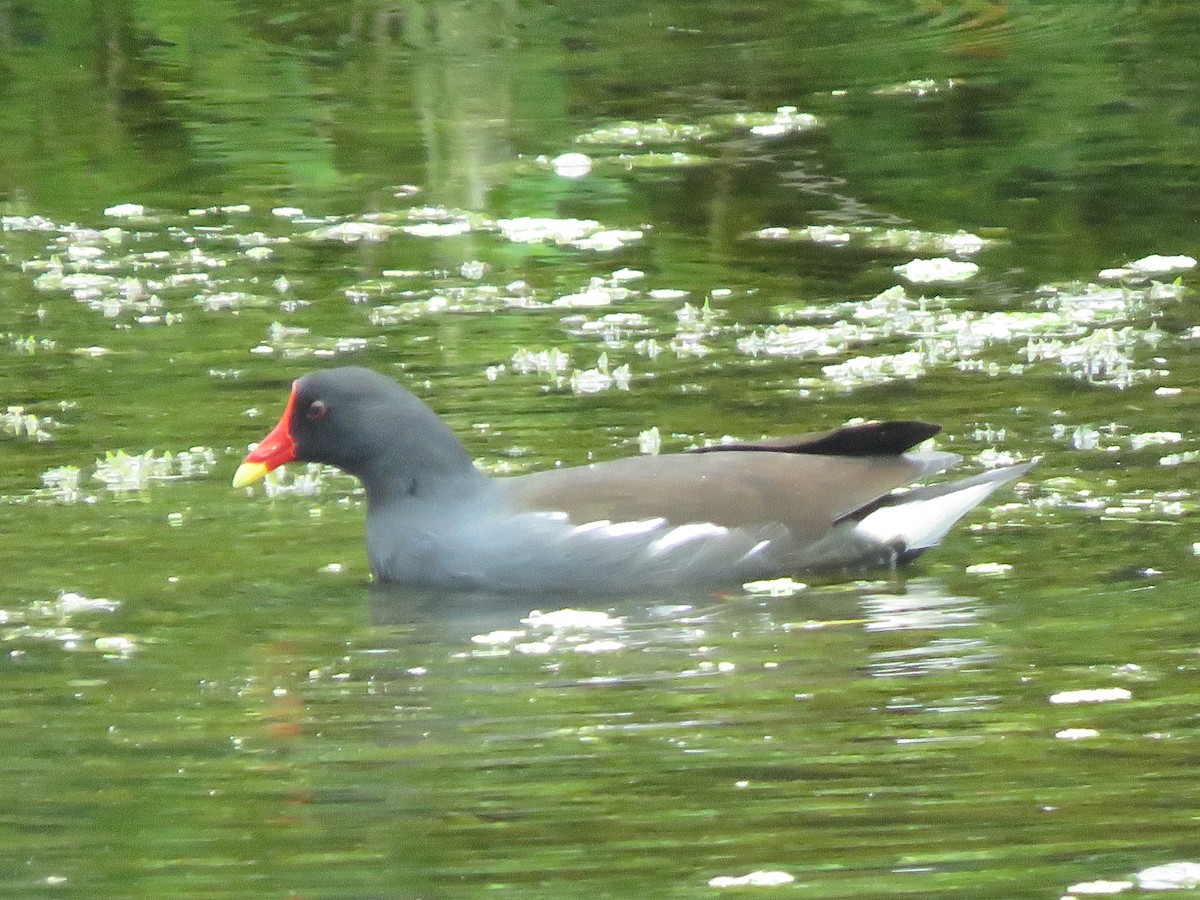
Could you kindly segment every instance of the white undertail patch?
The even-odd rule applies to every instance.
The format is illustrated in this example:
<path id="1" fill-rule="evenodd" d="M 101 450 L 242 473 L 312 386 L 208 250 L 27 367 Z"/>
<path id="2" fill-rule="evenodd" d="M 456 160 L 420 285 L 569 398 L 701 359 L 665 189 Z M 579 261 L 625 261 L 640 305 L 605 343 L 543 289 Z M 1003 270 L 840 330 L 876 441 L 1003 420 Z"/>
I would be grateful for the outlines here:
<path id="1" fill-rule="evenodd" d="M 917 551 L 930 548 L 940 541 L 956 521 L 981 502 L 1003 482 L 984 482 L 935 497 L 905 501 L 902 497 L 896 503 L 884 506 L 870 513 L 855 526 L 856 534 L 884 545 L 902 544 L 906 550 Z"/>

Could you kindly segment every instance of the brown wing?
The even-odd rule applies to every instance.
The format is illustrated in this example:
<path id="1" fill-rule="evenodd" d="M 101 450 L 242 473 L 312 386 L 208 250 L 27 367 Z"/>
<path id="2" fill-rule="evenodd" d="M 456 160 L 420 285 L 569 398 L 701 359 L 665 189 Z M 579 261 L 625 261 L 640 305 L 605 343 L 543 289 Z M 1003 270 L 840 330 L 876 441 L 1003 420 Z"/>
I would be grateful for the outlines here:
<path id="1" fill-rule="evenodd" d="M 819 540 L 840 519 L 898 487 L 945 468 L 959 458 L 952 453 L 934 453 L 899 456 L 866 455 L 845 457 L 773 452 L 726 452 L 704 454 L 678 454 L 629 458 L 582 467 L 548 471 L 499 481 L 497 485 L 514 508 L 523 512 L 546 511 L 566 512 L 574 524 L 605 520 L 620 522 L 664 517 L 669 524 L 711 523 L 729 528 L 783 523 L 799 541 Z"/>

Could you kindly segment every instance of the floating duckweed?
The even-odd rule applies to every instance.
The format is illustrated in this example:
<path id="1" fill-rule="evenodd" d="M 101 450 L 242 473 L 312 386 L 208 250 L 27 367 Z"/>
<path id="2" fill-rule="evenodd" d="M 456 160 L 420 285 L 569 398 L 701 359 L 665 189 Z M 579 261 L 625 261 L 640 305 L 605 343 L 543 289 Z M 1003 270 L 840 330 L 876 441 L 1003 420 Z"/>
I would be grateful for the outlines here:
<path id="1" fill-rule="evenodd" d="M 521 619 L 521 623 L 533 629 L 547 629 L 555 631 L 613 629 L 623 628 L 625 621 L 623 617 L 614 617 L 602 611 L 580 610 L 572 608 L 564 608 L 547 612 L 532 610 L 529 615 Z"/>
<path id="2" fill-rule="evenodd" d="M 1179 443 L 1184 439 L 1180 432 L 1149 432 L 1140 434 L 1129 435 L 1129 442 L 1132 450 L 1137 451 L 1149 446 L 1156 446 Z"/>
<path id="3" fill-rule="evenodd" d="M 597 232 L 589 236 L 576 241 L 569 242 L 569 246 L 579 249 L 601 252 L 608 252 L 620 249 L 631 243 L 641 240 L 645 234 L 640 230 L 607 229 Z"/>
<path id="4" fill-rule="evenodd" d="M 563 219 L 541 217 L 521 217 L 512 219 L 498 219 L 496 225 L 504 239 L 517 243 L 537 243 L 546 242 L 592 250 L 613 250 L 633 241 L 639 240 L 644 236 L 641 231 L 605 229 L 598 221 L 569 218 Z"/>
<path id="5" fill-rule="evenodd" d="M 965 570 L 969 574 L 992 576 L 1000 576 L 1007 575 L 1013 568 L 1012 564 L 996 563 L 979 563 L 967 566 Z"/>
<path id="6" fill-rule="evenodd" d="M 18 438 L 25 438 L 39 443 L 54 440 L 52 431 L 58 424 L 52 417 L 39 417 L 34 414 L 26 412 L 23 406 L 8 406 L 0 416 L 0 433 L 5 433 Z"/>
<path id="7" fill-rule="evenodd" d="M 1097 688 L 1066 691 L 1053 694 L 1049 698 L 1049 702 L 1053 704 L 1070 704 L 1110 702 L 1131 699 L 1132 694 L 1129 690 L 1122 688 Z"/>
<path id="8" fill-rule="evenodd" d="M 1074 885 L 1067 889 L 1071 893 L 1096 894 L 1109 894 L 1121 892 L 1133 886 L 1133 882 L 1118 882 L 1098 881 Z M 1060 730 L 1055 733 L 1055 738 L 1063 740 L 1082 740 L 1097 737 L 1101 734 L 1098 730 L 1089 728 L 1069 728 Z"/>
<path id="9" fill-rule="evenodd" d="M 557 156 L 550 160 L 550 164 L 556 174 L 560 176 L 573 179 L 582 177 L 590 173 L 592 168 L 592 160 L 585 154 L 574 152 L 569 152 Z"/>
<path id="10" fill-rule="evenodd" d="M 106 655 L 121 658 L 126 658 L 130 656 L 138 649 L 134 640 L 125 636 L 98 637 L 94 641 L 95 648 Z"/>
<path id="11" fill-rule="evenodd" d="M 772 597 L 784 597 L 791 596 L 807 589 L 807 584 L 796 581 L 789 577 L 754 581 L 743 583 L 742 588 L 747 594 Z"/>
<path id="12" fill-rule="evenodd" d="M 216 453 L 207 447 L 196 447 L 176 454 L 168 451 L 159 456 L 152 449 L 140 454 L 127 454 L 124 450 L 106 451 L 104 458 L 97 460 L 92 478 L 104 484 L 109 491 L 116 493 L 144 490 L 154 481 L 165 481 L 206 476 L 216 464 Z"/>
<path id="13" fill-rule="evenodd" d="M 593 277 L 585 288 L 577 292 L 556 298 L 551 304 L 556 307 L 580 308 L 606 306 L 626 299 L 634 295 L 631 290 L 597 277 Z"/>
<path id="14" fill-rule="evenodd" d="M 335 486 L 345 486 L 352 492 L 353 478 L 332 467 L 314 463 L 307 463 L 302 466 L 282 466 L 268 473 L 262 481 L 265 496 L 269 499 L 293 496 L 307 498 L 319 495 Z"/>
<path id="15" fill-rule="evenodd" d="M 815 115 L 799 112 L 796 106 L 781 106 L 772 114 L 737 114 L 733 120 L 733 124 L 740 127 L 748 127 L 751 134 L 757 137 L 772 138 L 814 130 L 824 124 Z"/>
<path id="16" fill-rule="evenodd" d="M 447 288 L 422 299 L 393 304 L 382 304 L 371 309 L 367 314 L 370 323 L 378 327 L 385 327 L 431 315 L 445 313 L 476 313 L 504 309 L 537 309 L 545 305 L 524 291 L 528 287 L 521 283 L 514 283 L 507 291 L 491 285 L 477 285 Z M 417 291 L 403 291 L 403 296 L 413 296 Z M 360 302 L 367 302 L 371 297 L 363 296 Z"/>
<path id="17" fill-rule="evenodd" d="M 717 335 L 721 329 L 716 323 L 722 314 L 712 309 L 706 300 L 704 305 L 698 308 L 686 302 L 676 313 L 677 326 L 675 335 L 670 339 L 670 347 L 678 357 L 696 357 L 708 354 L 711 350 L 704 342 L 705 338 Z"/>
<path id="18" fill-rule="evenodd" d="M 1073 428 L 1063 423 L 1056 423 L 1052 429 L 1052 436 L 1057 440 L 1066 440 L 1074 450 L 1095 450 L 1100 448 L 1100 432 L 1094 428 L 1084 425 Z"/>
<path id="19" fill-rule="evenodd" d="M 527 632 L 523 630 L 497 630 L 484 634 L 473 635 L 470 640 L 474 644 L 486 646 L 498 646 L 510 644 L 527 636 Z"/>
<path id="20" fill-rule="evenodd" d="M 979 267 L 975 263 L 958 261 L 943 257 L 931 259 L 915 259 L 905 264 L 894 266 L 893 270 L 911 283 L 954 282 L 967 280 L 978 273 Z"/>
<path id="21" fill-rule="evenodd" d="M 416 237 L 427 238 L 453 237 L 468 233 L 471 229 L 470 224 L 464 221 L 455 221 L 451 222 L 426 222 L 403 226 L 401 230 L 406 234 Z"/>
<path id="22" fill-rule="evenodd" d="M 645 277 L 645 273 L 639 270 L 627 268 L 624 267 L 611 273 L 610 279 L 614 282 L 621 282 L 641 279 Z"/>
<path id="23" fill-rule="evenodd" d="M 712 125 L 697 123 L 674 123 L 661 119 L 650 122 L 625 121 L 614 125 L 598 128 L 575 137 L 575 143 L 588 145 L 639 146 L 647 144 L 665 144 L 694 142 L 710 137 L 716 132 Z"/>
<path id="24" fill-rule="evenodd" d="M 486 228 L 488 224 L 482 217 L 460 210 L 437 207 L 416 207 L 406 211 L 398 218 L 405 223 L 399 228 L 403 233 L 413 237 L 428 238 L 440 238 L 457 236 L 468 233 L 477 228 Z"/>
<path id="25" fill-rule="evenodd" d="M 974 461 L 984 469 L 991 469 L 1010 466 L 1022 462 L 1023 458 L 1019 453 L 993 448 L 987 448 L 974 457 Z"/>
<path id="26" fill-rule="evenodd" d="M 735 341 L 738 351 L 751 356 L 772 356 L 798 358 L 809 356 L 831 356 L 844 352 L 851 344 L 869 339 L 869 335 L 861 325 L 851 322 L 840 322 L 824 327 L 810 326 L 774 325 Z"/>
<path id="27" fill-rule="evenodd" d="M 798 228 L 768 227 L 753 233 L 749 236 L 760 240 L 806 242 L 837 247 L 851 245 L 883 251 L 902 251 L 924 254 L 942 253 L 960 257 L 974 255 L 998 242 L 964 231 L 948 234 L 908 229 L 888 228 L 877 226 L 812 225 Z"/>
<path id="28" fill-rule="evenodd" d="M 195 296 L 194 302 L 209 312 L 213 312 L 238 309 L 246 305 L 266 305 L 266 300 L 241 291 L 221 291 L 223 292 L 202 293 Z"/>
<path id="29" fill-rule="evenodd" d="M 328 241 L 345 243 L 372 242 L 380 242 L 398 231 L 394 226 L 379 223 L 358 221 L 350 221 L 322 227 L 308 232 L 304 235 L 313 241 Z"/>
<path id="30" fill-rule="evenodd" d="M 662 441 L 660 432 L 657 426 L 650 427 L 650 429 L 640 432 L 637 437 L 637 441 L 639 452 L 644 455 L 657 455 L 661 452 Z"/>
<path id="31" fill-rule="evenodd" d="M 68 252 L 68 258 L 73 262 L 83 262 L 87 261 L 92 263 L 104 254 L 103 248 L 87 245 L 72 245 L 67 248 Z"/>
<path id="32" fill-rule="evenodd" d="M 243 215 L 251 212 L 251 207 L 247 204 L 229 204 L 189 210 L 189 215 L 198 216 L 202 216 L 211 214 L 230 215 Z"/>
<path id="33" fill-rule="evenodd" d="M 289 472 L 286 466 L 282 466 L 270 472 L 262 481 L 266 498 L 273 499 L 282 496 L 294 495 L 308 497 L 321 493 L 324 487 L 324 476 L 318 464 L 307 464 L 301 473 Z"/>
<path id="34" fill-rule="evenodd" d="M 251 349 L 251 353 L 269 355 L 277 352 L 290 359 L 296 359 L 312 356 L 319 358 L 331 358 L 342 355 L 360 352 L 373 345 L 383 345 L 385 340 L 382 336 L 373 338 L 348 337 L 322 338 L 311 338 L 309 329 L 296 326 L 289 326 L 277 321 L 269 325 L 267 342 Z"/>
<path id="35" fill-rule="evenodd" d="M 482 279 L 487 273 L 490 267 L 484 262 L 477 260 L 469 260 L 461 265 L 459 270 L 461 275 L 465 278 L 477 281 Z"/>
<path id="36" fill-rule="evenodd" d="M 664 152 L 649 151 L 641 153 L 621 153 L 616 157 L 616 161 L 627 170 L 690 167 L 706 165 L 715 162 L 712 158 L 695 154 L 678 151 Z"/>
<path id="37" fill-rule="evenodd" d="M 638 313 L 615 312 L 603 314 L 594 320 L 582 315 L 565 317 L 561 322 L 571 334 L 579 337 L 590 336 L 599 338 L 606 347 L 613 349 L 621 347 L 630 336 L 652 330 L 654 326 L 650 320 Z"/>
<path id="38" fill-rule="evenodd" d="M 897 380 L 910 380 L 923 376 L 926 372 L 926 362 L 923 354 L 915 350 L 902 353 L 878 356 L 857 356 L 842 363 L 823 366 L 822 371 L 826 379 L 845 390 L 865 385 L 879 384 Z M 802 386 L 809 382 L 801 378 Z"/>
<path id="39" fill-rule="evenodd" d="M 516 351 L 511 358 L 512 369 L 520 374 L 558 375 L 565 372 L 570 365 L 570 356 L 556 347 L 548 350 L 530 351 L 523 348 Z"/>
<path id="40" fill-rule="evenodd" d="M 744 875 L 738 876 L 723 875 L 712 878 L 708 881 L 708 886 L 716 888 L 769 887 L 791 884 L 795 881 L 795 877 L 789 873 L 781 871 L 773 871 L 757 870 Z"/>
<path id="41" fill-rule="evenodd" d="M 572 392 L 576 394 L 590 394 L 602 392 L 614 388 L 625 391 L 630 389 L 631 372 L 628 364 L 623 364 L 610 372 L 607 354 L 601 353 L 594 368 L 581 371 L 577 370 L 573 371 L 568 383 Z"/>
<path id="42" fill-rule="evenodd" d="M 1057 360 L 1073 377 L 1093 383 L 1106 383 L 1123 389 L 1159 373 L 1151 368 L 1135 368 L 1133 354 L 1139 344 L 1154 344 L 1158 340 L 1152 331 L 1130 327 L 1120 329 L 1104 328 L 1091 332 L 1076 340 L 1049 339 L 1028 341 L 1021 353 L 1031 362 L 1042 360 Z"/>
<path id="43" fill-rule="evenodd" d="M 1155 347 L 1163 335 L 1153 321 L 1148 328 L 1099 327 L 1150 314 L 1163 299 L 1174 299 L 1178 292 L 1089 286 L 1081 287 L 1045 287 L 1038 290 L 1037 311 L 956 312 L 944 298 L 910 298 L 902 287 L 895 286 L 867 301 L 781 308 L 778 314 L 791 319 L 835 319 L 831 324 L 795 326 L 786 324 L 773 326 L 738 341 L 738 350 L 753 355 L 774 354 L 795 356 L 840 354 L 856 343 L 862 345 L 904 336 L 912 340 L 908 353 L 918 353 L 926 367 L 950 363 L 961 370 L 996 375 L 1024 371 L 1020 365 L 973 360 L 986 346 L 1024 339 L 1026 344 L 1016 351 L 1028 362 L 1055 361 L 1074 377 L 1094 383 L 1124 388 L 1148 378 L 1167 374 L 1159 369 L 1134 365 L 1138 347 Z M 828 374 L 840 380 L 842 388 L 877 382 L 900 373 L 881 371 L 862 378 L 870 364 L 860 359 L 847 368 L 834 368 Z M 806 378 L 801 384 L 805 387 L 820 383 Z"/>
<path id="44" fill-rule="evenodd" d="M 21 609 L 0 611 L 0 625 L 5 626 L 0 633 L 0 640 L 9 643 L 28 641 L 55 643 L 64 650 L 75 651 L 87 646 L 89 638 L 85 630 L 73 626 L 72 621 L 76 616 L 112 613 L 121 606 L 120 602 L 103 598 L 92 598 L 73 592 L 61 592 L 54 601 L 36 601 Z M 105 653 L 126 655 L 134 649 L 134 640 L 126 637 L 102 637 L 91 639 L 91 645 Z M 56 624 L 47 626 L 44 620 L 53 620 Z"/>
<path id="45" fill-rule="evenodd" d="M 117 218 L 128 218 L 143 217 L 145 214 L 145 209 L 143 205 L 134 203 L 125 203 L 113 206 L 104 210 L 104 215 L 108 217 Z"/>
<path id="46" fill-rule="evenodd" d="M 71 466 L 63 466 L 49 469 L 40 476 L 44 487 L 44 496 L 55 501 L 64 503 L 87 502 L 95 502 L 96 497 L 86 497 L 81 491 L 79 486 L 81 471 L 79 467 Z"/>
<path id="47" fill-rule="evenodd" d="M 107 613 L 113 612 L 121 606 L 120 602 L 104 598 L 90 598 L 77 592 L 60 592 L 55 601 L 34 603 L 31 607 L 31 611 L 41 615 L 64 619 L 77 614 L 98 612 Z"/>
<path id="48" fill-rule="evenodd" d="M 601 653 L 616 652 L 626 648 L 626 644 L 624 642 L 614 639 L 600 639 L 576 644 L 573 649 L 578 653 L 597 654 Z"/>
<path id="49" fill-rule="evenodd" d="M 1174 862 L 1148 868 L 1137 873 L 1136 878 L 1139 889 L 1149 891 L 1194 889 L 1200 886 L 1200 863 L 1192 862 Z"/>
<path id="50" fill-rule="evenodd" d="M 119 280 L 113 276 L 94 273 L 79 273 L 65 274 L 61 267 L 54 266 L 34 280 L 34 287 L 39 290 L 62 290 L 72 293 L 76 299 L 85 299 L 98 296 L 101 291 L 115 287 Z"/>
<path id="51" fill-rule="evenodd" d="M 1194 462 L 1200 459 L 1200 450 L 1189 450 L 1178 453 L 1170 454 L 1159 458 L 1159 465 L 1165 467 L 1172 467 Z"/>
<path id="52" fill-rule="evenodd" d="M 50 219 L 37 215 L 29 216 L 5 215 L 0 217 L 0 231 L 13 232 L 51 232 L 59 230 L 59 226 Z"/>
<path id="53" fill-rule="evenodd" d="M 877 96 L 914 96 L 921 97 L 944 92 L 953 89 L 962 83 L 962 79 L 914 79 L 909 81 L 887 85 L 874 89 L 871 93 Z"/>
<path id="54" fill-rule="evenodd" d="M 1098 276 L 1104 280 L 1146 280 L 1152 276 L 1190 270 L 1198 264 L 1195 258 L 1184 255 L 1165 256 L 1154 254 L 1129 263 L 1123 267 L 1102 270 Z"/>
<path id="55" fill-rule="evenodd" d="M 53 350 L 58 346 L 57 341 L 47 338 L 40 338 L 33 335 L 20 336 L 9 333 L 2 335 L 16 351 L 28 355 L 34 355 L 38 353 Z"/>

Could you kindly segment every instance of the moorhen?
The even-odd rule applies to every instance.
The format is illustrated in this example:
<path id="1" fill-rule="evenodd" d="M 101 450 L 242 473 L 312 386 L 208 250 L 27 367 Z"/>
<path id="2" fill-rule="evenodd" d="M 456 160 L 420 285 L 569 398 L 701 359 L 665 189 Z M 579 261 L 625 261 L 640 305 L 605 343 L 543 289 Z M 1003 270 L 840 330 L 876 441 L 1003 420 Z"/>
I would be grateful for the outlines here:
<path id="1" fill-rule="evenodd" d="M 816 572 L 846 572 L 907 562 L 938 542 L 953 524 L 998 487 L 1024 474 L 1034 463 L 994 469 L 963 480 L 896 491 L 961 461 L 959 455 L 941 451 L 903 452 L 940 431 L 939 426 L 908 420 L 855 425 L 815 434 L 699 448 L 687 452 L 636 457 L 502 478 L 484 476 L 447 425 L 418 398 L 385 376 L 363 368 L 347 367 L 314 372 L 295 380 L 280 422 L 247 456 L 234 477 L 234 487 L 250 485 L 281 464 L 295 460 L 331 464 L 361 479 L 367 499 L 366 540 L 371 570 L 377 581 L 459 590 L 622 592 L 684 584 L 730 584 Z"/>

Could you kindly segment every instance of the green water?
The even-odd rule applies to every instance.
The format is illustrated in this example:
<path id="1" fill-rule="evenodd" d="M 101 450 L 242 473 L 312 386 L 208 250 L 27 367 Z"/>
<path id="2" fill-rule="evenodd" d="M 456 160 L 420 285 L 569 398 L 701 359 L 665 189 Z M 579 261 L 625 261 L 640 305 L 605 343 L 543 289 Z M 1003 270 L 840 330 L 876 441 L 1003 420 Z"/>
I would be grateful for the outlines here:
<path id="1" fill-rule="evenodd" d="M 675 897 L 714 896 L 1058 898 L 1076 884 L 1128 880 L 1156 865 L 1200 861 L 1196 489 L 1200 376 L 1194 268 L 1101 279 L 1101 270 L 1200 250 L 1200 15 L 1184 2 L 721 3 L 36 2 L 0 2 L 0 379 L 0 809 L 0 895 L 16 897 Z M 836 426 L 856 416 L 936 420 L 966 473 L 1006 458 L 1042 460 L 1027 483 L 999 495 L 905 573 L 774 597 L 689 592 L 641 598 L 467 600 L 373 589 L 362 544 L 363 501 L 352 480 L 316 471 L 305 494 L 295 465 L 275 497 L 228 487 L 239 460 L 279 416 L 291 379 L 313 367 L 363 364 L 395 376 L 447 418 L 485 469 L 516 472 L 638 453 L 640 435 L 656 426 L 665 449 Z M 963 282 L 906 282 L 892 267 L 940 256 L 979 267 Z M 552 630 L 530 613 L 571 606 L 606 614 L 601 622 Z M 777 887 L 716 888 L 710 879 L 785 872 Z M 569 243 L 571 219 L 594 220 L 608 249 Z M 567 151 L 590 156 L 591 173 L 566 178 L 550 162 Z M 523 242 L 510 219 L 546 217 L 544 239 Z M 985 242 L 976 253 L 946 249 L 960 230 Z M 1055 702 L 1088 689 L 1104 702 Z"/>

